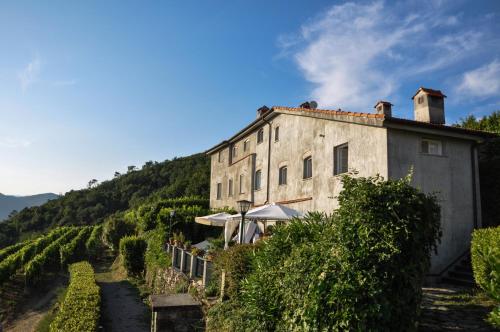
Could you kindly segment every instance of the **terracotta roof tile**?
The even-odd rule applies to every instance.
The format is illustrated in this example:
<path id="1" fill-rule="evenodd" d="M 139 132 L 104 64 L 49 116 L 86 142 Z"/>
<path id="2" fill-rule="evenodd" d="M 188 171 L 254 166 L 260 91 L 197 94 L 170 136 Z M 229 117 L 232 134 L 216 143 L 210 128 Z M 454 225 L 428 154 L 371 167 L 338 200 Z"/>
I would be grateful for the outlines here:
<path id="1" fill-rule="evenodd" d="M 420 87 L 413 96 L 412 99 L 421 91 L 422 91 L 428 94 L 429 95 L 438 97 L 442 97 L 446 98 L 446 94 L 445 96 L 441 91 L 442 90 L 436 90 L 428 88 Z"/>
<path id="2" fill-rule="evenodd" d="M 295 107 L 273 106 L 272 109 L 277 110 L 296 111 L 300 111 L 308 113 L 315 113 L 324 114 L 337 115 L 350 116 L 370 118 L 379 118 L 383 119 L 385 115 L 381 114 L 368 113 L 356 112 L 350 112 L 338 110 L 311 109 L 305 108 Z"/>

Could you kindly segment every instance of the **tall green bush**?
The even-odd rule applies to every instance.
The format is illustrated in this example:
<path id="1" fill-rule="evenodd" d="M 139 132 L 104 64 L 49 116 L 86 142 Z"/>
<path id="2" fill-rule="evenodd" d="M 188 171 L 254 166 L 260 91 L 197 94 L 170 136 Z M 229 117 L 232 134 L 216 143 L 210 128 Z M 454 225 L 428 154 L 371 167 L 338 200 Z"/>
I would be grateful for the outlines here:
<path id="1" fill-rule="evenodd" d="M 108 218 L 104 225 L 103 233 L 105 241 L 109 247 L 115 251 L 119 249 L 119 245 L 121 238 L 127 236 L 132 235 L 136 233 L 136 225 L 132 222 L 124 218 L 123 212 L 112 216 Z"/>
<path id="2" fill-rule="evenodd" d="M 273 236 L 255 254 L 250 264 L 250 272 L 242 279 L 240 289 L 225 302 L 210 309 L 207 323 L 209 330 L 298 331 L 364 330 L 379 331 L 414 331 L 419 310 L 423 279 L 430 265 L 431 251 L 435 249 L 440 235 L 440 209 L 434 196 L 423 194 L 409 185 L 409 179 L 394 181 L 384 181 L 380 178 L 357 178 L 343 177 L 343 190 L 338 197 L 340 206 L 331 216 L 316 214 L 309 215 L 303 220 L 294 220 L 283 226 L 275 227 Z"/>
<path id="3" fill-rule="evenodd" d="M 145 255 L 147 244 L 145 240 L 136 236 L 129 236 L 121 239 L 119 244 L 120 252 L 123 260 L 123 264 L 126 269 L 128 273 L 135 274 L 140 274 L 144 269 L 145 259 Z"/>
<path id="4" fill-rule="evenodd" d="M 489 315 L 489 321 L 500 329 L 500 226 L 494 228 L 476 229 L 473 234 L 471 246 L 471 255 L 473 271 L 476 282 L 487 294 L 499 304 Z"/>

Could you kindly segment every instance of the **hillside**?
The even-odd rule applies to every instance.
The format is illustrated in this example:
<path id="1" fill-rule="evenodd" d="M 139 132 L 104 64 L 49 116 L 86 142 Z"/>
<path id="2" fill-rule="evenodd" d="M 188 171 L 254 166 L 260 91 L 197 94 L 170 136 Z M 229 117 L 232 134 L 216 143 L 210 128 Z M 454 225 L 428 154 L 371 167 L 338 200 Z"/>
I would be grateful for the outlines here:
<path id="1" fill-rule="evenodd" d="M 13 210 L 19 211 L 27 207 L 39 206 L 43 204 L 52 199 L 55 199 L 59 197 L 58 195 L 52 193 L 48 193 L 26 196 L 19 196 L 5 195 L 0 193 L 0 221 L 6 219 Z"/>
<path id="2" fill-rule="evenodd" d="M 91 188 L 71 191 L 60 197 L 37 207 L 26 208 L 0 224 L 0 248 L 33 235 L 58 226 L 67 225 L 87 225 L 101 222 L 108 216 L 135 206 L 147 200 L 149 196 L 157 198 L 169 198 L 190 195 L 195 195 L 208 197 L 209 189 L 210 166 L 208 157 L 203 154 L 196 154 L 186 157 L 176 158 L 162 162 L 146 162 L 140 169 L 130 166 L 128 172 L 124 174 L 116 173 L 114 178 L 92 186 Z"/>

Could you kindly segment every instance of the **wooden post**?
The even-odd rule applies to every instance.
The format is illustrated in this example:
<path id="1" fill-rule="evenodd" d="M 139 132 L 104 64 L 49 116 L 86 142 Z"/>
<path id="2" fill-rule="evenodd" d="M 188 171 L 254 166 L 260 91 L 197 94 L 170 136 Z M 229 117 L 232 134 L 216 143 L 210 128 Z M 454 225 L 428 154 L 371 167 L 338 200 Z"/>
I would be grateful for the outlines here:
<path id="1" fill-rule="evenodd" d="M 225 270 L 222 270 L 221 277 L 221 282 L 220 295 L 220 299 L 218 300 L 222 301 L 224 297 L 225 289 L 226 274 Z"/>

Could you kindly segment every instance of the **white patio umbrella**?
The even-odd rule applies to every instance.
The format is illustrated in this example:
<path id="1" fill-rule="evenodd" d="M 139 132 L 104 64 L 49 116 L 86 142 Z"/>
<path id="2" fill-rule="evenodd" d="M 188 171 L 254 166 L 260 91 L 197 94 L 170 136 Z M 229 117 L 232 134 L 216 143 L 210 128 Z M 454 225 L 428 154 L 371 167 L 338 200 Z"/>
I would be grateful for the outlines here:
<path id="1" fill-rule="evenodd" d="M 293 209 L 280 204 L 272 203 L 255 208 L 248 211 L 245 216 L 245 219 L 257 221 L 261 221 L 264 225 L 264 232 L 267 220 L 280 221 L 289 220 L 295 217 L 302 217 L 303 213 Z M 229 220 L 235 220 L 241 219 L 241 214 L 240 214 L 230 216 Z"/>
<path id="2" fill-rule="evenodd" d="M 196 217 L 194 222 L 205 225 L 212 226 L 224 227 L 226 222 L 231 215 L 227 213 L 223 212 L 222 213 L 218 213 L 201 217 Z"/>

